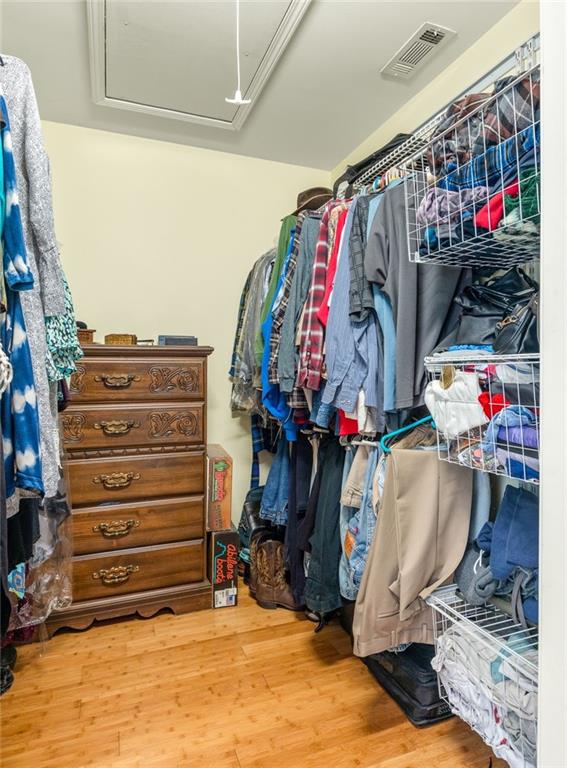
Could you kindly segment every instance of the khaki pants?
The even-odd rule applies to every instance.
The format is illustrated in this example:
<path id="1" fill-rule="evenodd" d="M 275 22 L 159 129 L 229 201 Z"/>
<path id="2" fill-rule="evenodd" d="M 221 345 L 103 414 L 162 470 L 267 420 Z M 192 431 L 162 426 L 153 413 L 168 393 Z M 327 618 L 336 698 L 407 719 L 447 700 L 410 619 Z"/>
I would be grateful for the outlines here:
<path id="1" fill-rule="evenodd" d="M 472 469 L 439 460 L 436 450 L 411 450 L 394 448 L 388 460 L 384 490 L 376 532 L 370 551 L 355 608 L 353 629 L 355 654 L 364 657 L 407 642 L 433 643 L 432 613 L 423 600 L 436 589 L 451 578 L 462 557 L 466 547 L 472 503 Z"/>

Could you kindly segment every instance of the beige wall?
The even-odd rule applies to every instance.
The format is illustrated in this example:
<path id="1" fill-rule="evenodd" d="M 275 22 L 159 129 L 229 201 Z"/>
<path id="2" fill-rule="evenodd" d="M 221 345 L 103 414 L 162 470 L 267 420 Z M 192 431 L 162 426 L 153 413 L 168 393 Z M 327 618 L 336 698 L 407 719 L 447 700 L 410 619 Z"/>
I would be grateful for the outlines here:
<path id="1" fill-rule="evenodd" d="M 389 141 L 399 132 L 410 133 L 441 109 L 470 84 L 478 80 L 524 42 L 539 31 L 539 3 L 535 0 L 523 0 L 505 16 L 452 64 L 447 70 L 437 77 L 425 88 L 408 102 L 336 166 L 332 173 L 333 180 L 341 175 L 347 165 L 361 160 Z M 478 2 L 479 13 L 482 13 L 483 2 Z"/>
<path id="2" fill-rule="evenodd" d="M 156 338 L 159 333 L 196 334 L 200 342 L 215 347 L 209 370 L 209 441 L 222 444 L 235 459 L 233 514 L 236 520 L 249 481 L 250 445 L 248 423 L 231 417 L 229 406 L 230 385 L 227 378 L 239 298 L 245 277 L 254 260 L 275 243 L 281 217 L 293 209 L 298 190 L 330 182 L 327 172 L 89 129 L 48 122 L 44 124 L 45 143 L 51 159 L 56 227 L 64 264 L 73 291 L 77 316 L 96 329 L 98 341 L 108 332 L 134 332 L 141 338 Z"/>

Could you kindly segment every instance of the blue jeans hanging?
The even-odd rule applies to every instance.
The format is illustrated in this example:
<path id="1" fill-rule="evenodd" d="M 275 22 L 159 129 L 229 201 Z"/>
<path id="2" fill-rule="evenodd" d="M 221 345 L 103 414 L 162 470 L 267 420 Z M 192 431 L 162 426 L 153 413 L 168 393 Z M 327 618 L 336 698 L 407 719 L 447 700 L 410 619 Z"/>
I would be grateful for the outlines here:
<path id="1" fill-rule="evenodd" d="M 289 442 L 283 433 L 279 440 L 277 450 L 268 475 L 263 495 L 260 516 L 276 525 L 286 525 L 288 512 L 289 482 L 290 461 L 289 454 Z"/>

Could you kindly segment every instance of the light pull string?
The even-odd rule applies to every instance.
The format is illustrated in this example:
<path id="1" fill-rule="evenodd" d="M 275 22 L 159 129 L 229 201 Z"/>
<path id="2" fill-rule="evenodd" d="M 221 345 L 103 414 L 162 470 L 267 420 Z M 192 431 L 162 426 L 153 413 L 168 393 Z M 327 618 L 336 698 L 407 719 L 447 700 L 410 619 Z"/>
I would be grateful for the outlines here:
<path id="1" fill-rule="evenodd" d="M 236 51 L 237 73 L 237 89 L 233 98 L 224 97 L 227 103 L 242 105 L 251 104 L 251 99 L 242 99 L 241 86 L 240 55 L 240 0 L 236 0 Z"/>

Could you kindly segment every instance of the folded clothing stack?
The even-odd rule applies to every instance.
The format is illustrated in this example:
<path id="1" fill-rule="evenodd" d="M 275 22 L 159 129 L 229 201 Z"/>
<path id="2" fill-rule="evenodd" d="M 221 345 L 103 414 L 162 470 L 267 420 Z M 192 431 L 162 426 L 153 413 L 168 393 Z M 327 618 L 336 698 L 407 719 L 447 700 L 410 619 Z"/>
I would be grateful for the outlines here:
<path id="1" fill-rule="evenodd" d="M 538 150 L 540 141 L 539 108 L 540 89 L 539 72 L 535 71 L 516 81 L 506 78 L 496 82 L 493 94 L 479 93 L 463 97 L 450 106 L 433 136 L 427 158 L 431 173 L 436 179 L 435 186 L 427 189 L 417 209 L 419 252 L 424 258 L 478 236 L 494 240 L 497 247 L 518 244 L 523 246 L 531 240 L 537 241 L 539 234 L 539 175 Z M 483 257 L 488 256 L 489 247 L 483 245 Z"/>
<path id="2" fill-rule="evenodd" d="M 478 360 L 469 363 L 459 362 L 454 365 L 447 363 L 441 376 L 428 384 L 425 394 L 425 402 L 432 416 L 450 459 L 464 465 L 527 481 L 539 481 L 539 371 L 533 364 L 513 363 L 494 365 L 482 362 L 482 350 L 478 350 Z M 458 351 L 458 359 L 462 357 L 462 352 Z"/>
<path id="3" fill-rule="evenodd" d="M 467 602 L 476 606 L 482 605 L 494 597 L 504 598 L 515 621 L 525 626 L 538 623 L 539 522 L 538 497 L 529 491 L 507 485 L 494 522 L 485 522 L 474 543 L 470 545 L 456 572 L 456 581 L 460 591 Z"/>
<path id="4" fill-rule="evenodd" d="M 529 671 L 537 667 L 537 651 L 527 635 L 516 634 L 507 646 L 502 647 L 486 635 L 481 638 L 473 633 L 466 623 L 457 622 L 438 638 L 435 656 L 431 664 L 438 674 L 454 713 L 470 724 L 499 757 L 507 761 L 511 768 L 536 768 L 537 695 L 537 677 Z M 522 657 L 528 662 L 522 664 Z"/>

